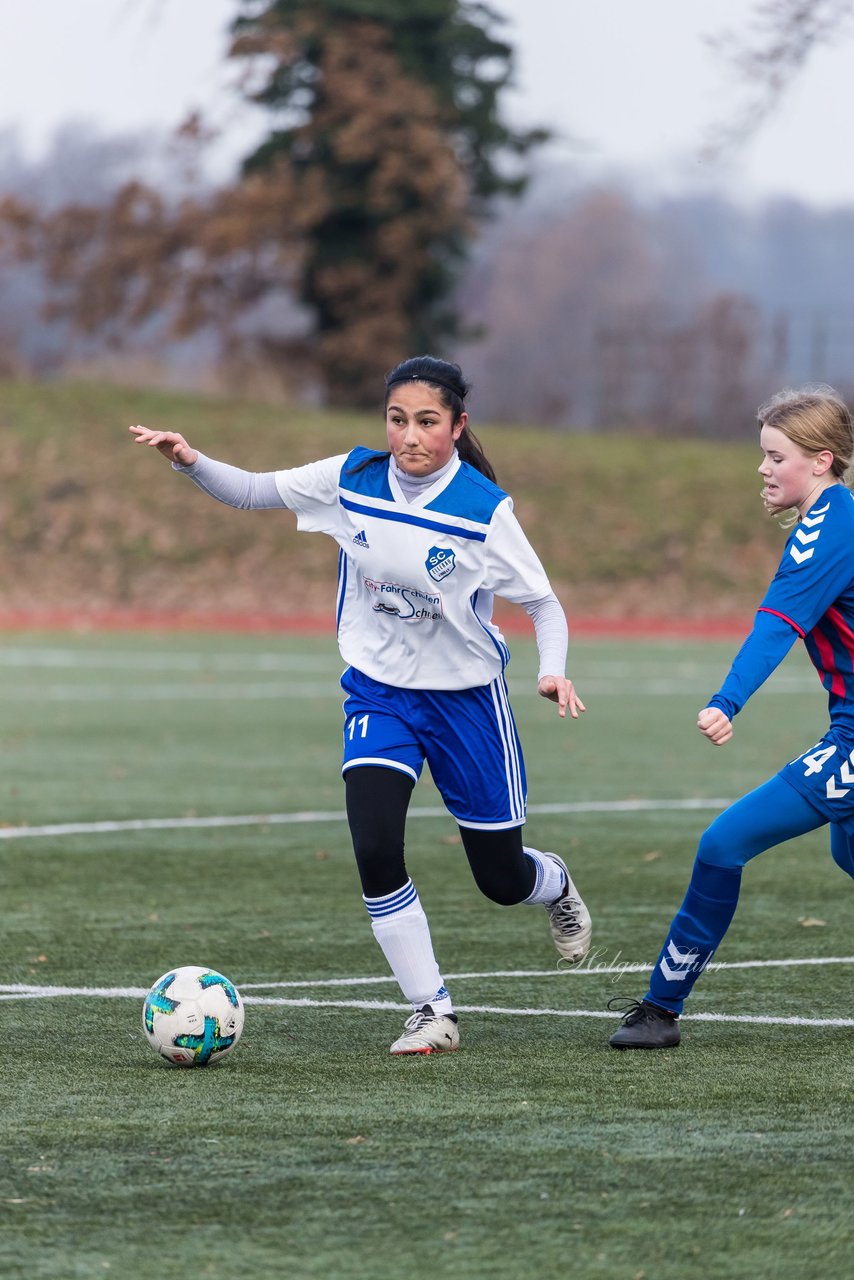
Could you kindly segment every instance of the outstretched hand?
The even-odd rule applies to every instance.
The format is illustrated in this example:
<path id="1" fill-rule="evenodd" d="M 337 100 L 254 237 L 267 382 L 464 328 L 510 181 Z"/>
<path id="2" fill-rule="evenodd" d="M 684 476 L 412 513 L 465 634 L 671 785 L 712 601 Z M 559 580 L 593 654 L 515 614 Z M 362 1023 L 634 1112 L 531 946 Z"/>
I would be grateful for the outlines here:
<path id="1" fill-rule="evenodd" d="M 579 718 L 579 712 L 586 712 L 586 707 L 578 696 L 571 681 L 563 676 L 557 676 L 545 675 L 538 681 L 538 691 L 541 696 L 557 703 L 560 717 L 564 718 L 568 707 L 572 718 Z"/>
<path id="2" fill-rule="evenodd" d="M 701 732 L 715 745 L 723 745 L 731 739 L 733 735 L 732 723 L 722 710 L 716 707 L 707 707 L 699 712 L 697 725 Z"/>
<path id="3" fill-rule="evenodd" d="M 176 432 L 154 431 L 139 425 L 129 426 L 129 431 L 133 434 L 136 443 L 145 444 L 157 448 L 169 461 L 185 466 L 189 466 L 196 462 L 199 453 L 186 442 L 183 436 Z"/>

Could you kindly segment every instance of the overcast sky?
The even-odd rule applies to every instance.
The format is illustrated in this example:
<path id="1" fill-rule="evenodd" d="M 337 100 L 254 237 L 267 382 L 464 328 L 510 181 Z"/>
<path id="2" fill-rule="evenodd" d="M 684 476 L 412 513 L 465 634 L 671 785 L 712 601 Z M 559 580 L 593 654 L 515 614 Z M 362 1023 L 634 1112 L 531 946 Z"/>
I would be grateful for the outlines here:
<path id="1" fill-rule="evenodd" d="M 623 172 L 655 189 L 712 188 L 746 201 L 783 193 L 817 205 L 854 204 L 854 167 L 844 125 L 850 118 L 850 86 L 854 69 L 854 36 L 838 41 L 836 49 L 819 49 L 769 124 L 723 162 L 704 159 L 704 145 L 713 126 L 731 118 L 741 101 L 735 82 L 706 40 L 726 27 L 743 31 L 754 0 L 494 0 L 489 3 L 510 19 L 503 32 L 517 50 L 517 88 L 506 100 L 506 113 L 515 125 L 546 124 L 562 136 L 551 146 L 552 155 L 575 166 L 584 177 Z M 224 62 L 227 24 L 236 12 L 235 0 L 0 0 L 0 131 L 14 129 L 26 157 L 42 157 L 57 127 L 72 120 L 90 122 L 105 134 L 172 128 L 194 107 L 226 131 L 216 156 L 224 174 L 260 131 L 264 116 L 240 105 L 230 88 L 236 72 Z"/>

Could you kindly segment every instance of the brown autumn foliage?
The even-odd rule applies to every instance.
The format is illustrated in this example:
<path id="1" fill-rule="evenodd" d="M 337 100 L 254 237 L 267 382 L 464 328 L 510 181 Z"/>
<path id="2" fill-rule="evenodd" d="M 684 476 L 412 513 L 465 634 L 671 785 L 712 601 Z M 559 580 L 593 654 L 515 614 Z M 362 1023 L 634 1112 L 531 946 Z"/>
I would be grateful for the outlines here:
<path id="1" fill-rule="evenodd" d="M 407 353 L 422 282 L 438 266 L 430 256 L 437 236 L 462 235 L 466 222 L 466 187 L 430 91 L 403 73 L 381 25 L 347 24 L 325 36 L 322 73 L 336 91 L 323 96 L 303 130 L 322 140 L 330 164 L 298 164 L 299 138 L 294 151 L 212 193 L 173 201 L 139 180 L 125 183 L 106 205 L 70 204 L 44 216 L 11 199 L 0 205 L 0 246 L 41 264 L 50 289 L 49 318 L 69 321 L 76 331 L 119 346 L 126 333 L 150 322 L 164 326 L 168 335 L 183 337 L 207 327 L 218 334 L 225 360 L 253 350 L 279 364 L 285 377 L 296 366 L 328 389 L 332 402 L 374 403 L 383 372 Z M 317 338 L 310 344 L 246 322 L 257 307 L 305 293 L 306 247 L 330 218 L 342 216 L 341 200 L 356 197 L 363 203 L 352 214 L 371 226 L 366 251 L 312 262 L 311 294 L 319 319 Z M 349 196 L 331 175 L 342 170 L 360 175 Z"/>
<path id="2" fill-rule="evenodd" d="M 28 256 L 33 252 L 33 235 L 38 223 L 37 212 L 17 197 L 10 195 L 0 196 L 0 264 L 17 261 Z"/>
<path id="3" fill-rule="evenodd" d="M 298 257 L 297 218 L 291 224 L 283 215 L 290 195 L 286 173 L 249 178 L 208 198 L 184 199 L 175 205 L 142 182 L 126 183 L 107 206 L 68 205 L 39 222 L 34 253 L 40 258 L 53 291 L 49 312 L 54 317 L 65 317 L 86 334 L 110 334 L 117 341 L 123 330 L 167 314 L 172 334 L 178 337 L 211 324 L 225 342 L 232 337 L 239 313 L 275 287 L 287 287 Z"/>

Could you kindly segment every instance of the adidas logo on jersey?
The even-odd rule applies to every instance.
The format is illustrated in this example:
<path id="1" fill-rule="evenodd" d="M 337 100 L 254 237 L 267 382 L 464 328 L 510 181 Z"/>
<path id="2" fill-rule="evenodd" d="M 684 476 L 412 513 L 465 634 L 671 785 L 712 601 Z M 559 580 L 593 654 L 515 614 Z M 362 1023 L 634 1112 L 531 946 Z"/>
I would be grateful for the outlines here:
<path id="1" fill-rule="evenodd" d="M 354 536 L 353 540 L 352 540 L 355 545 L 368 549 L 370 548 L 370 543 L 369 545 L 364 529 Z"/>

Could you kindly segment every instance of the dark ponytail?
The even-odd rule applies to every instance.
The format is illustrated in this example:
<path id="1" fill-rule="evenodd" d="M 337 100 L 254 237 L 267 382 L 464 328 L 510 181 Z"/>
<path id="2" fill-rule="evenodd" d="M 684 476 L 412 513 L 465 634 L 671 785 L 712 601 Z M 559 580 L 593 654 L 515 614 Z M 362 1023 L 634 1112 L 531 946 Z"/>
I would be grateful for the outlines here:
<path id="1" fill-rule="evenodd" d="M 399 364 L 386 375 L 386 408 L 392 386 L 405 382 L 422 382 L 428 385 L 435 391 L 444 407 L 451 411 L 452 425 L 456 425 L 465 410 L 465 399 L 471 387 L 465 380 L 460 366 L 431 356 L 418 356 L 406 360 Z M 460 458 L 494 483 L 496 479 L 494 469 L 487 458 L 479 441 L 467 424 L 455 444 Z"/>

